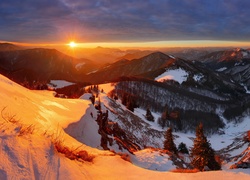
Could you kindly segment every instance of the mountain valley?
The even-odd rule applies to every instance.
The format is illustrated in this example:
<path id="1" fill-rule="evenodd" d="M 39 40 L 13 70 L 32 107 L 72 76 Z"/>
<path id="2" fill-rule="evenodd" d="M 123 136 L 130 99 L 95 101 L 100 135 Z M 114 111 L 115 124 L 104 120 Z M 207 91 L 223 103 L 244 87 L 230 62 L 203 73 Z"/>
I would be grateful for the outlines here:
<path id="1" fill-rule="evenodd" d="M 211 171 L 210 177 L 217 177 L 218 173 L 225 178 L 234 179 L 240 171 L 242 179 L 249 179 L 249 171 L 240 168 L 250 168 L 249 134 L 250 128 L 250 74 L 249 67 L 250 49 L 201 49 L 191 58 L 181 58 L 176 55 L 183 53 L 183 49 L 177 52 L 171 52 L 165 53 L 153 50 L 145 50 L 123 51 L 118 49 L 98 48 L 98 56 L 72 57 L 54 49 L 37 48 L 25 49 L 11 45 L 0 45 L 0 79 L 1 141 L 3 153 L 0 157 L 7 161 L 8 167 L 1 165 L 0 177 L 6 178 L 7 174 L 12 174 L 11 179 L 16 177 L 10 171 L 21 172 L 22 178 L 29 179 L 27 174 L 32 173 L 33 180 L 39 177 L 59 179 L 56 169 L 62 174 L 69 174 L 70 180 L 79 177 L 91 177 L 98 180 L 105 173 L 107 177 L 114 178 L 124 174 L 119 169 L 131 168 L 134 173 L 134 177 L 140 177 L 142 173 L 161 178 L 165 177 L 194 179 L 194 174 L 175 176 L 175 173 L 164 171 L 178 171 L 185 169 L 192 170 L 191 159 L 191 154 L 176 154 L 164 149 L 164 134 L 169 127 L 172 127 L 175 145 L 185 144 L 190 152 L 193 147 L 196 127 L 202 122 L 204 129 L 204 133 L 214 150 L 216 156 L 222 167 L 221 172 Z M 45 157 L 46 163 L 51 165 L 52 170 L 48 170 L 45 174 L 43 166 L 38 164 L 38 159 L 33 157 L 37 154 Z M 110 169 L 113 161 L 118 167 L 114 167 L 114 174 L 108 174 L 102 171 L 103 165 Z M 23 142 L 25 148 L 30 147 L 31 151 L 25 151 L 21 145 L 14 146 L 11 142 L 16 143 Z M 90 162 L 80 157 L 81 152 L 94 159 Z M 99 63 L 95 60 L 103 57 L 99 54 L 105 54 L 106 59 Z M 30 90 L 23 87 L 28 82 Z M 30 145 L 35 143 L 35 138 L 39 139 L 36 145 Z M 27 162 L 23 156 L 29 157 Z M 201 178 L 201 174 L 206 172 L 196 174 Z M 37 151 L 39 145 L 43 147 Z M 29 145 L 26 141 L 33 142 Z M 17 158 L 17 164 L 13 161 Z M 151 115 L 149 119 L 148 110 Z"/>

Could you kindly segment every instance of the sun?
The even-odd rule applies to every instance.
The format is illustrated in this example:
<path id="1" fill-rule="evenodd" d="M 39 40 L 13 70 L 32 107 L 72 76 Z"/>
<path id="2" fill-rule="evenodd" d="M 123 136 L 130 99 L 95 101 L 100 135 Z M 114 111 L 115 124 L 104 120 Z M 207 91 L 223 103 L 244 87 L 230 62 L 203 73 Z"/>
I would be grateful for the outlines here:
<path id="1" fill-rule="evenodd" d="M 71 41 L 68 45 L 72 48 L 76 47 L 78 45 L 73 41 Z"/>

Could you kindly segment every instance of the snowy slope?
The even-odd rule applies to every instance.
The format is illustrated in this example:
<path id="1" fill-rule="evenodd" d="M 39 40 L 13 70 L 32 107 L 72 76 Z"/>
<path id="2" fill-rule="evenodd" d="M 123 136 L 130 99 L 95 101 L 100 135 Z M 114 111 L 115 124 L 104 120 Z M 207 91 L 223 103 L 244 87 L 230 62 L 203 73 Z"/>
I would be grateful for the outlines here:
<path id="1" fill-rule="evenodd" d="M 1 110 L 0 125 L 0 180 L 11 179 L 92 179 L 150 179 L 154 178 L 159 179 L 204 179 L 204 177 L 209 177 L 209 179 L 233 179 L 239 178 L 243 180 L 250 178 L 249 171 L 223 171 L 189 174 L 185 174 L 166 172 L 160 172 L 143 169 L 123 160 L 118 156 L 110 152 L 96 149 L 86 145 L 91 142 L 91 136 L 85 135 L 92 131 L 96 131 L 95 113 L 94 108 L 89 100 L 58 99 L 53 97 L 52 92 L 41 91 L 30 91 L 18 85 L 6 78 L 0 75 L 0 106 Z M 85 150 L 90 154 L 95 156 L 93 162 L 80 162 L 76 160 L 71 160 L 56 151 L 53 143 L 56 139 L 62 141 L 63 145 L 74 150 Z M 137 160 L 140 156 L 143 159 L 149 156 L 146 151 L 138 152 Z M 79 140 L 87 142 L 84 145 L 73 137 L 79 138 L 82 134 L 84 137 Z M 145 166 L 149 164 L 144 161 L 143 164 Z M 96 136 L 93 141 L 100 139 Z M 157 155 L 154 155 L 156 161 L 158 159 Z M 93 117 L 90 114 L 92 111 Z M 89 144 L 94 146 L 96 144 Z"/>
<path id="2" fill-rule="evenodd" d="M 165 153 L 161 153 L 157 151 L 154 151 L 150 149 L 145 149 L 135 153 L 135 156 L 131 156 L 131 159 L 132 163 L 136 165 L 144 168 L 147 169 L 159 171 L 169 171 L 175 169 L 177 168 L 173 165 L 173 163 L 170 159 L 169 155 L 168 155 Z"/>
<path id="3" fill-rule="evenodd" d="M 57 88 L 61 88 L 71 85 L 75 84 L 74 83 L 62 80 L 51 80 L 49 84 L 47 85 L 50 86 L 52 85 L 52 87 Z"/>
<path id="4" fill-rule="evenodd" d="M 186 81 L 188 76 L 188 73 L 184 70 L 180 68 L 172 70 L 169 70 L 165 71 L 165 72 L 154 79 L 157 81 L 162 82 L 168 80 L 173 80 L 179 82 L 179 84 L 182 84 L 182 82 Z"/>
<path id="5" fill-rule="evenodd" d="M 249 125 L 250 118 L 248 116 L 242 118 L 242 122 L 237 124 L 233 123 L 227 123 L 225 119 L 226 128 L 220 130 L 225 134 L 217 134 L 207 137 L 211 143 L 212 148 L 219 152 L 224 156 L 225 152 L 227 158 L 231 158 L 240 154 L 246 149 L 249 145 L 243 141 L 244 133 L 250 129 L 250 123 Z M 161 114 L 152 112 L 156 122 L 150 122 L 145 118 L 146 110 L 139 108 L 135 108 L 133 114 L 137 116 L 136 121 L 140 125 L 136 124 L 135 126 L 135 121 L 131 124 L 129 128 L 123 126 L 125 130 L 127 128 L 128 133 L 135 134 L 139 140 L 142 145 L 151 146 L 158 148 L 163 148 L 163 134 L 166 130 L 167 126 L 164 130 L 158 125 L 157 120 Z M 123 112 L 126 111 L 125 105 L 124 107 L 119 100 L 115 102 L 108 98 L 105 94 L 101 94 L 101 101 L 106 105 L 104 106 L 111 110 L 111 114 L 110 119 L 115 122 L 117 122 L 122 125 L 124 124 L 122 116 L 125 116 L 124 119 L 128 119 L 129 122 L 133 122 L 131 114 Z M 188 133 L 174 132 L 175 142 L 177 146 L 182 142 L 186 144 L 189 149 L 193 146 L 193 140 L 195 137 L 195 133 Z M 114 89 L 114 84 L 103 84 L 98 86 L 102 89 L 107 93 Z M 147 165 L 143 165 L 136 161 L 132 161 L 140 166 L 149 168 L 152 161 Z M 232 162 L 228 161 L 229 162 L 225 162 L 225 166 L 226 170 Z M 160 169 L 155 162 L 152 166 L 154 168 Z M 139 157 L 142 152 L 138 152 Z M 135 159 L 139 159 L 136 156 Z M 136 127 L 141 127 L 137 129 Z M 154 130 L 154 133 L 151 131 Z M 128 112 L 132 113 L 131 111 Z M 116 109 L 113 108 L 116 107 Z"/>

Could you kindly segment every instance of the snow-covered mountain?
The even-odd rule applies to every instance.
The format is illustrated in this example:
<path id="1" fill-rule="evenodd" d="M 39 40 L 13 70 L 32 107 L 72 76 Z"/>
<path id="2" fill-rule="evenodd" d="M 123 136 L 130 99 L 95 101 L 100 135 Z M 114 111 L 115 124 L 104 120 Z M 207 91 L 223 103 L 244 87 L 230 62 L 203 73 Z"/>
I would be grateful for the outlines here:
<path id="1" fill-rule="evenodd" d="M 226 75 L 215 72 L 209 69 L 200 62 L 184 60 L 173 56 L 164 54 L 160 52 L 155 52 L 143 57 L 139 59 L 129 60 L 124 59 L 108 65 L 93 72 L 88 74 L 87 77 L 92 83 L 100 83 L 119 80 L 120 77 L 138 77 L 145 78 L 153 80 L 163 77 L 164 73 L 168 73 L 169 71 L 174 73 L 176 71 L 177 73 L 182 72 L 185 74 L 186 80 L 181 83 L 185 87 L 192 89 L 192 91 L 207 91 L 207 89 L 212 92 L 221 93 L 226 96 L 237 95 L 243 94 L 246 92 L 244 87 L 241 86 L 241 85 L 231 81 Z M 184 91 L 188 90 L 187 88 L 182 90 Z M 202 93 L 205 94 L 211 94 L 209 93 Z"/>
<path id="2" fill-rule="evenodd" d="M 123 135 L 118 133 L 112 132 L 107 137 L 114 142 L 107 145 L 108 148 L 121 153 L 128 153 L 128 155 L 122 154 L 120 156 L 108 151 L 103 151 L 103 146 L 101 146 L 102 138 L 106 135 L 99 131 L 98 118 L 99 112 L 94 107 L 88 98 L 88 94 L 83 95 L 81 99 L 62 99 L 53 97 L 53 92 L 43 91 L 33 91 L 26 89 L 1 75 L 0 76 L 0 88 L 1 92 L 0 97 L 1 116 L 0 135 L 1 150 L 0 159 L 0 179 L 77 179 L 81 178 L 88 179 L 139 179 L 142 177 L 146 179 L 156 178 L 161 179 L 167 178 L 172 179 L 198 179 L 208 176 L 212 178 L 221 177 L 225 179 L 233 179 L 237 178 L 248 179 L 250 174 L 243 170 L 231 170 L 190 174 L 165 172 L 175 169 L 181 160 L 171 158 L 166 152 L 151 149 L 137 150 L 132 154 L 126 149 L 122 140 Z M 99 94 L 102 112 L 108 111 L 108 125 L 111 127 L 116 127 L 116 123 L 127 136 L 137 138 L 129 140 L 137 143 L 141 149 L 145 146 L 155 146 L 157 141 L 161 147 L 163 130 L 155 123 L 149 123 L 143 115 L 146 111 L 142 109 L 136 109 L 134 113 L 128 110 L 118 101 L 110 99 L 107 95 L 114 87 L 110 84 L 105 85 L 100 85 L 104 92 Z M 225 135 L 221 137 L 210 137 L 212 145 L 217 144 L 216 150 L 229 146 L 236 132 L 240 132 L 244 133 L 249 124 L 249 119 L 243 119 L 242 126 L 231 124 L 225 130 Z M 176 143 L 185 142 L 190 148 L 194 134 L 174 133 Z M 225 146 L 220 144 L 222 143 L 222 138 L 225 142 Z M 126 159 L 132 162 L 124 161 L 121 156 Z M 160 116 L 157 113 L 153 116 Z M 239 150 L 238 154 L 243 152 Z"/>
<path id="3" fill-rule="evenodd" d="M 219 47 L 207 47 L 187 48 L 189 47 L 185 48 L 177 47 L 176 48 L 172 48 L 162 49 L 161 51 L 167 54 L 171 54 L 177 57 L 187 60 L 196 60 L 213 52 L 224 50 L 227 48 Z"/>
<path id="4" fill-rule="evenodd" d="M 154 71 L 159 69 L 165 66 L 174 61 L 174 59 L 167 55 L 160 52 L 155 52 L 139 59 L 130 60 L 125 60 L 123 59 L 114 63 L 108 65 L 100 69 L 96 72 L 89 74 L 88 77 L 95 83 L 102 83 L 108 81 L 112 81 L 118 79 L 119 77 L 126 76 L 135 76 Z"/>
<path id="5" fill-rule="evenodd" d="M 157 119 L 161 117 L 161 113 L 153 112 L 153 114 L 155 121 L 148 121 L 146 118 L 146 108 L 141 107 L 139 108 L 135 108 L 133 112 L 127 109 L 122 103 L 122 99 L 115 100 L 109 97 L 114 92 L 118 84 L 105 84 L 99 85 L 99 88 L 103 90 L 104 93 L 99 94 L 99 99 L 101 102 L 101 107 L 102 111 L 109 110 L 108 120 L 110 124 L 118 123 L 120 128 L 129 136 L 129 140 L 137 144 L 142 149 L 145 147 L 163 148 L 163 135 L 167 127 L 162 128 L 162 126 L 158 124 Z M 250 124 L 249 123 L 249 114 L 245 113 L 242 117 L 238 119 L 238 122 L 233 122 L 227 121 L 223 116 L 219 116 L 226 125 L 214 134 L 209 134 L 209 139 L 213 147 L 221 158 L 224 164 L 223 167 L 225 168 L 242 167 L 237 165 L 243 162 L 249 165 L 249 135 Z M 174 132 L 176 145 L 184 142 L 190 149 L 193 145 L 194 134 L 189 131 L 184 133 L 180 131 Z M 123 151 L 125 146 L 123 147 L 118 145 L 118 146 L 111 145 L 107 143 L 107 146 L 111 149 L 117 151 Z M 183 126 L 190 126 L 188 123 Z M 206 121 L 202 123 L 206 126 Z M 208 122 L 210 125 L 214 122 Z M 219 109 L 214 111 L 219 111 Z"/>
<path id="6" fill-rule="evenodd" d="M 247 90 L 250 89 L 250 60 L 250 52 L 248 49 L 234 48 L 236 49 L 232 49 L 223 51 L 214 52 L 200 58 L 200 60 L 210 68 L 219 72 L 221 72 L 227 75 L 233 81 L 239 84 L 241 84 L 247 88 Z"/>
<path id="7" fill-rule="evenodd" d="M 173 162 L 166 153 L 150 149 L 134 152 L 134 155 L 130 154 L 127 158 L 123 155 L 123 158 L 128 159 L 137 166 L 133 165 L 129 162 L 122 160 L 120 156 L 115 155 L 111 152 L 101 150 L 101 140 L 102 136 L 98 132 L 98 123 L 94 120 L 97 118 L 98 112 L 89 100 L 85 100 L 87 94 L 80 99 L 60 99 L 53 97 L 52 92 L 42 91 L 33 91 L 26 89 L 4 77 L 0 76 L 1 99 L 0 103 L 1 111 L 1 129 L 0 133 L 1 151 L 0 158 L 1 156 L 0 175 L 1 179 L 38 179 L 42 178 L 47 179 L 76 179 L 80 178 L 91 179 L 137 179 L 143 176 L 145 180 L 153 177 L 177 179 L 183 178 L 188 179 L 201 178 L 205 176 L 214 177 L 222 176 L 231 179 L 237 178 L 248 179 L 250 175 L 242 169 L 240 175 L 238 170 L 223 171 L 192 174 L 184 174 L 165 172 L 176 168 L 173 164 Z M 133 134 L 145 139 L 143 143 L 151 143 L 144 138 L 156 138 L 161 143 L 161 135 L 163 132 L 157 125 L 148 123 L 142 115 L 142 110 L 137 109 L 136 113 L 132 113 L 128 110 L 120 103 L 109 99 L 106 95 L 113 87 L 109 84 L 99 86 L 104 89 L 100 96 L 101 104 L 103 111 L 109 110 L 109 124 L 118 123 L 125 131 L 132 130 L 136 126 L 133 119 L 127 119 L 127 123 L 131 121 L 133 127 L 124 126 L 126 119 L 123 119 L 124 123 L 120 123 L 122 115 L 115 113 L 123 109 L 125 115 L 133 116 L 137 117 L 138 123 L 147 129 L 141 128 L 134 129 Z M 86 153 L 93 158 L 92 162 L 82 161 L 80 157 L 76 158 L 65 154 L 65 150 L 58 151 L 58 144 L 65 149 L 70 149 L 70 153 Z M 175 133 L 176 143 L 185 142 L 190 148 L 192 141 L 192 134 Z M 115 143 L 108 148 L 125 153 L 128 151 L 120 149 Z M 230 139 L 224 139 L 225 143 L 230 145 Z M 148 136 L 150 130 L 157 133 L 152 133 Z M 112 110 L 114 106 L 121 106 Z M 217 137 L 211 137 L 212 141 Z M 233 135 L 234 131 L 228 134 Z M 115 136 L 108 136 L 112 139 Z M 224 134 L 224 138 L 228 137 Z"/>
<path id="8" fill-rule="evenodd" d="M 145 79 L 152 81 L 151 84 L 155 81 L 161 82 L 155 87 L 160 90 L 159 86 L 164 86 L 165 91 L 171 92 L 173 98 L 176 91 L 181 93 L 179 97 L 183 97 L 185 99 L 176 98 L 170 101 L 168 98 L 160 103 L 158 111 L 162 111 L 164 106 L 168 106 L 171 110 L 176 109 L 188 111 L 191 110 L 203 109 L 203 112 L 216 114 L 213 107 L 223 106 L 223 111 L 228 108 L 240 108 L 248 106 L 247 84 L 249 76 L 247 65 L 244 65 L 244 71 L 240 71 L 241 76 L 235 75 L 233 79 L 228 78 L 228 74 L 218 72 L 213 69 L 208 69 L 208 62 L 216 62 L 216 60 L 204 60 L 205 65 L 200 62 L 183 60 L 177 57 L 159 52 L 155 52 L 138 59 L 128 60 L 121 60 L 98 69 L 96 65 L 92 64 L 91 61 L 84 59 L 77 59 L 63 54 L 58 51 L 51 49 L 38 49 L 32 49 L 8 52 L 0 52 L 0 69 L 2 73 L 19 82 L 27 81 L 28 80 L 32 82 L 37 81 L 47 81 L 47 83 L 52 80 L 66 80 L 72 82 L 81 81 L 79 82 L 100 83 L 115 81 L 118 82 L 123 80 L 118 78 L 125 77 L 133 77 Z M 203 98 L 214 103 L 207 108 L 199 105 L 208 103 L 201 103 Z M 193 105 L 192 108 L 184 107 L 185 104 Z M 77 84 L 76 91 L 81 92 L 80 88 Z M 242 81 L 238 83 L 236 80 L 239 76 Z M 67 91 L 74 91 L 70 89 L 60 91 L 59 93 Z M 243 112 L 235 116 L 241 115 L 246 110 L 243 108 Z M 141 95 L 145 95 L 149 92 L 145 91 Z M 106 49 L 98 48 L 101 51 L 106 51 Z M 236 53 L 242 50 L 235 49 Z M 110 52 L 114 52 L 114 49 L 110 49 Z M 160 92 L 158 95 L 162 95 Z M 192 114 L 193 112 L 188 112 Z"/>

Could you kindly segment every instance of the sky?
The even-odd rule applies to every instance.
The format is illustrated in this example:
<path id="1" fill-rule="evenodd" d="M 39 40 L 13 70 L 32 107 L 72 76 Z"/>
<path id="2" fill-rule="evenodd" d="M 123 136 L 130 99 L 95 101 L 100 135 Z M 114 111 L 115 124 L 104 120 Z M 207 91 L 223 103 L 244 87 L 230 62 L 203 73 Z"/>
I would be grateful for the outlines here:
<path id="1" fill-rule="evenodd" d="M 250 10 L 250 0 L 121 0 L 35 0 L 0 0 L 0 41 L 4 41 L 43 44 L 57 44 L 73 41 L 83 44 L 87 44 L 91 43 L 96 45 L 108 43 L 115 45 L 133 44 L 137 46 L 145 46 L 149 45 L 156 46 L 167 46 L 171 44 L 175 46 L 192 44 L 197 46 L 203 44 L 227 44 L 236 43 L 249 44 L 250 40 Z"/>

